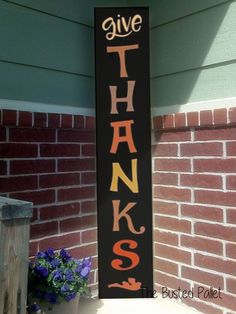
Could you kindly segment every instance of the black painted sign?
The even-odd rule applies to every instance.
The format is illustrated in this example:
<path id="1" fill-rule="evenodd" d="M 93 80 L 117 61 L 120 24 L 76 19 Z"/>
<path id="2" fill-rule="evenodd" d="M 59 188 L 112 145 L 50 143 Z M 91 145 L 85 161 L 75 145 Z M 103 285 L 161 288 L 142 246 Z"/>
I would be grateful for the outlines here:
<path id="1" fill-rule="evenodd" d="M 99 278 L 99 298 L 131 298 L 152 297 L 148 292 L 153 290 L 152 241 L 152 203 L 151 180 L 151 139 L 149 54 L 149 35 L 148 8 L 96 8 L 95 14 L 96 100 L 97 156 L 97 189 L 98 211 L 98 246 Z"/>

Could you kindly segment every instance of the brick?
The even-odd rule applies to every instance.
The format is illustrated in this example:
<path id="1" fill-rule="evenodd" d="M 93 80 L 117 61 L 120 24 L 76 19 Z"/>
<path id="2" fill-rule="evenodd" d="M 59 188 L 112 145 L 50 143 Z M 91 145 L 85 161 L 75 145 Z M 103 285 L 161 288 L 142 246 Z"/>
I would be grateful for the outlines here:
<path id="1" fill-rule="evenodd" d="M 39 187 L 42 188 L 46 188 L 62 186 L 66 186 L 79 185 L 80 183 L 80 173 L 71 173 L 67 174 L 57 174 L 43 175 L 39 176 Z"/>
<path id="2" fill-rule="evenodd" d="M 45 157 L 73 157 L 80 156 L 80 145 L 78 144 L 41 144 L 40 147 L 40 156 Z"/>
<path id="3" fill-rule="evenodd" d="M 10 173 L 14 175 L 19 174 L 24 174 L 43 173 L 50 173 L 55 171 L 55 160 L 48 159 L 45 159 L 41 160 L 22 160 L 10 161 Z"/>
<path id="4" fill-rule="evenodd" d="M 178 276 L 178 264 L 171 262 L 155 257 L 154 258 L 154 269 L 160 271 L 177 276 Z"/>
<path id="5" fill-rule="evenodd" d="M 73 246 L 77 246 L 81 243 L 80 236 L 80 232 L 78 232 L 74 233 L 61 235 L 56 236 L 41 240 L 39 243 L 39 250 L 42 251 L 46 250 L 50 247 L 56 250 L 63 249 L 61 248 L 66 248 L 66 249 Z"/>
<path id="6" fill-rule="evenodd" d="M 96 126 L 95 123 L 96 122 L 95 117 L 86 116 L 85 119 L 85 128 L 88 129 L 95 129 Z"/>
<path id="7" fill-rule="evenodd" d="M 63 172 L 72 171 L 89 171 L 95 170 L 95 159 L 93 158 L 87 158 L 83 159 L 78 158 L 74 159 L 59 159 L 58 162 L 58 170 Z"/>
<path id="8" fill-rule="evenodd" d="M 208 256 L 199 254 L 195 254 L 194 257 L 194 264 L 199 267 L 213 270 L 217 272 L 228 274 L 234 276 L 236 275 L 236 261 L 227 260 L 222 258 L 223 259 L 216 257 Z"/>
<path id="9" fill-rule="evenodd" d="M 8 126 L 16 126 L 17 122 L 17 111 L 13 110 L 2 110 L 2 124 Z"/>
<path id="10" fill-rule="evenodd" d="M 51 128 L 60 128 L 60 121 L 61 117 L 60 114 L 50 113 L 48 113 L 48 127 Z"/>
<path id="11" fill-rule="evenodd" d="M 155 186 L 154 189 L 154 197 L 156 198 L 168 200 L 179 201 L 189 202 L 191 199 L 191 194 L 190 190 L 186 189 L 174 188 L 158 186 Z"/>
<path id="12" fill-rule="evenodd" d="M 35 112 L 34 115 L 34 127 L 46 127 L 47 121 L 47 115 L 48 114 L 44 113 Z"/>
<path id="13" fill-rule="evenodd" d="M 40 129 L 34 128 L 35 129 L 29 128 L 11 128 L 9 131 L 9 137 L 10 141 L 15 142 L 55 142 L 55 130 L 44 129 Z"/>
<path id="14" fill-rule="evenodd" d="M 181 207 L 181 215 L 185 217 L 189 217 L 204 220 L 217 221 L 222 222 L 223 220 L 223 212 L 221 208 L 204 206 L 197 205 L 193 204 L 195 205 L 182 204 Z"/>
<path id="15" fill-rule="evenodd" d="M 92 157 L 96 156 L 96 148 L 95 144 L 82 144 L 82 156 L 92 156 Z"/>
<path id="16" fill-rule="evenodd" d="M 192 307 L 201 312 L 201 313 L 214 314 L 224 314 L 223 310 L 220 310 L 220 309 L 205 303 L 197 301 L 194 299 L 187 298 L 182 300 L 183 303 L 190 307 Z"/>
<path id="17" fill-rule="evenodd" d="M 227 140 L 236 140 L 236 128 L 230 127 L 224 128 L 220 127 L 222 128 L 216 128 L 202 129 L 198 129 L 194 131 L 194 137 L 195 141 L 199 141 L 218 140 L 222 140 L 220 141 Z"/>
<path id="18" fill-rule="evenodd" d="M 58 133 L 58 142 L 68 142 L 87 143 L 94 143 L 95 141 L 95 133 L 94 131 L 82 130 L 59 130 Z"/>
<path id="19" fill-rule="evenodd" d="M 155 256 L 162 257 L 168 259 L 169 259 L 172 261 L 176 261 L 180 262 L 184 264 L 191 264 L 191 253 L 187 251 L 185 251 L 181 249 L 168 246 L 156 243 L 155 246 Z"/>
<path id="20" fill-rule="evenodd" d="M 187 115 L 187 126 L 190 127 L 194 127 L 199 125 L 199 116 L 198 118 L 199 113 L 197 112 L 188 112 Z"/>
<path id="21" fill-rule="evenodd" d="M 180 152 L 181 156 L 222 156 L 223 152 L 223 148 L 222 143 L 189 143 L 185 144 L 180 144 Z"/>
<path id="22" fill-rule="evenodd" d="M 227 209 L 227 223 L 234 224 L 236 224 L 236 210 L 234 209 Z"/>
<path id="23" fill-rule="evenodd" d="M 69 252 L 73 257 L 78 258 L 84 258 L 93 256 L 97 255 L 97 245 L 95 244 L 91 244 L 83 246 L 76 248 L 70 249 Z"/>
<path id="24" fill-rule="evenodd" d="M 153 124 L 154 130 L 158 129 L 162 129 L 163 127 L 163 120 L 162 116 L 157 116 L 153 118 Z"/>
<path id="25" fill-rule="evenodd" d="M 23 192 L 19 192 L 10 194 L 10 197 L 26 201 L 33 202 L 34 205 L 46 204 L 53 203 L 55 200 L 55 191 L 53 190 L 44 190 L 42 191 Z"/>
<path id="26" fill-rule="evenodd" d="M 178 278 L 164 274 L 158 271 L 155 271 L 154 273 L 154 277 L 155 283 L 156 283 L 164 287 L 167 287 L 172 289 L 176 289 L 180 288 L 181 290 L 185 290 L 189 291 L 190 289 L 190 283 L 186 281 L 179 278 Z"/>
<path id="27" fill-rule="evenodd" d="M 154 241 L 160 243 L 172 245 L 177 246 L 178 244 L 178 235 L 174 233 L 168 232 L 167 232 L 160 230 L 155 229 L 154 232 Z"/>
<path id="28" fill-rule="evenodd" d="M 89 214 L 87 213 L 96 213 L 97 209 L 97 204 L 95 200 L 91 200 L 87 201 L 83 201 L 81 204 L 81 210 L 83 214 L 85 213 Z"/>
<path id="29" fill-rule="evenodd" d="M 213 299 L 214 298 L 208 298 L 206 299 L 202 293 L 199 297 L 200 300 L 207 302 L 207 304 L 211 303 L 213 306 L 217 306 L 217 305 L 231 310 L 236 311 L 236 297 L 229 294 L 226 294 L 221 291 L 220 292 L 220 298 L 218 293 L 218 297 Z M 199 287 L 200 286 L 196 284 L 195 286 L 194 284 L 194 293 L 197 297 L 197 290 Z M 206 286 L 205 289 L 209 290 L 209 286 Z"/>
<path id="30" fill-rule="evenodd" d="M 177 219 L 171 217 L 157 216 L 156 214 L 155 219 L 155 225 L 157 228 L 166 229 L 183 233 L 190 233 L 191 231 L 191 223 L 190 221 Z"/>
<path id="31" fill-rule="evenodd" d="M 200 126 L 211 125 L 213 124 L 213 117 L 212 110 L 202 110 L 204 111 L 200 111 Z"/>
<path id="32" fill-rule="evenodd" d="M 154 213 L 156 213 L 168 215 L 173 215 L 178 216 L 178 205 L 175 203 L 163 202 L 154 200 L 153 203 L 153 207 Z"/>
<path id="33" fill-rule="evenodd" d="M 6 129 L 5 128 L 0 126 L 0 143 L 2 141 L 6 141 Z"/>
<path id="34" fill-rule="evenodd" d="M 37 157 L 38 152 L 38 148 L 36 144 L 25 144 L 7 143 L 4 143 L 0 144 L 0 154 L 1 158 L 20 158 L 33 157 Z"/>
<path id="35" fill-rule="evenodd" d="M 229 175 L 231 176 L 227 176 L 226 179 L 226 188 L 229 190 L 236 190 L 236 176 L 234 175 Z"/>
<path id="36" fill-rule="evenodd" d="M 62 114 L 61 117 L 61 128 L 70 128 L 71 130 L 72 126 L 72 115 L 70 114 Z"/>
<path id="37" fill-rule="evenodd" d="M 236 203 L 236 192 L 227 192 L 215 191 L 199 190 L 195 190 L 194 193 L 195 198 L 195 202 L 204 204 L 223 205 L 227 206 L 231 206 Z"/>
<path id="38" fill-rule="evenodd" d="M 178 142 L 187 141 L 191 141 L 191 131 L 179 130 L 177 131 L 161 131 L 155 132 L 155 138 L 156 142 Z"/>
<path id="39" fill-rule="evenodd" d="M 227 278 L 227 291 L 231 293 L 236 294 L 236 279 L 232 278 Z"/>
<path id="40" fill-rule="evenodd" d="M 226 243 L 226 256 L 231 258 L 236 259 L 236 244 L 228 243 Z"/>
<path id="41" fill-rule="evenodd" d="M 84 127 L 84 116 L 80 115 L 74 115 L 74 128 L 81 129 L 85 128 Z"/>
<path id="42" fill-rule="evenodd" d="M 60 228 L 61 232 L 69 232 L 78 230 L 82 229 L 86 229 L 96 227 L 96 215 L 86 215 L 88 216 L 76 217 L 63 220 L 60 221 Z"/>
<path id="43" fill-rule="evenodd" d="M 32 257 L 36 255 L 37 254 L 39 250 L 38 245 L 38 241 L 30 241 L 29 244 L 29 257 Z"/>
<path id="44" fill-rule="evenodd" d="M 209 237 L 216 238 L 228 241 L 236 241 L 236 227 L 222 226 L 224 225 L 217 224 L 213 224 L 198 222 L 197 221 L 194 225 L 194 228 L 195 234 L 203 235 Z"/>
<path id="45" fill-rule="evenodd" d="M 180 177 L 180 186 L 199 187 L 215 189 L 222 189 L 222 178 L 221 176 L 213 175 L 195 174 L 197 173 L 193 174 L 181 174 Z"/>
<path id="46" fill-rule="evenodd" d="M 159 173 L 154 173 L 152 176 L 152 182 L 153 184 L 166 185 L 178 185 L 178 174 L 174 173 L 163 173 L 157 172 Z"/>
<path id="47" fill-rule="evenodd" d="M 154 159 L 154 171 L 166 171 L 183 172 L 187 172 L 191 171 L 191 167 L 190 160 L 188 159 L 163 159 L 157 158 L 159 159 Z"/>
<path id="48" fill-rule="evenodd" d="M 178 150 L 178 148 L 177 144 L 156 144 L 152 146 L 152 156 L 161 157 L 161 156 L 168 157 L 173 157 L 177 156 Z"/>
<path id="49" fill-rule="evenodd" d="M 199 237 L 195 235 L 196 236 L 193 236 L 181 235 L 181 246 L 194 249 L 199 251 L 208 252 L 213 254 L 222 255 L 223 253 L 223 246 L 222 242 L 217 241 Z"/>
<path id="50" fill-rule="evenodd" d="M 227 156 L 236 156 L 236 142 L 228 142 L 230 143 L 226 143 L 226 148 Z"/>
<path id="51" fill-rule="evenodd" d="M 90 283 L 94 283 L 95 281 L 95 273 L 92 269 L 89 274 L 88 280 Z"/>
<path id="52" fill-rule="evenodd" d="M 40 208 L 40 219 L 43 220 L 48 220 L 57 218 L 61 218 L 74 215 L 79 215 L 80 211 L 80 207 L 81 207 L 79 202 L 75 202 L 73 203 L 65 204 L 61 205 L 59 204 L 51 206 L 48 206 Z"/>
<path id="53" fill-rule="evenodd" d="M 38 210 L 40 210 L 36 207 L 33 207 L 33 215 L 30 220 L 31 224 L 33 222 L 37 222 L 35 221 L 39 220 Z"/>
<path id="54" fill-rule="evenodd" d="M 175 127 L 177 128 L 181 128 L 186 126 L 186 117 L 185 113 L 177 113 L 174 115 L 175 121 Z"/>
<path id="55" fill-rule="evenodd" d="M 236 311 L 236 297 L 229 294 L 223 293 L 221 293 L 221 298 L 215 299 L 215 303 L 212 299 L 211 302 L 214 302 L 215 304 L 223 307 L 223 306 L 233 311 L 234 312 L 230 314 L 234 314 Z"/>
<path id="56" fill-rule="evenodd" d="M 96 184 L 96 172 L 85 172 L 81 173 L 81 183 L 84 184 Z"/>
<path id="57" fill-rule="evenodd" d="M 193 281 L 205 284 L 211 286 L 215 288 L 221 286 L 223 290 L 224 285 L 224 282 L 223 277 L 218 275 L 214 274 L 198 269 L 191 268 L 186 266 L 182 266 L 181 269 L 181 277 L 187 279 L 189 279 Z"/>
<path id="58" fill-rule="evenodd" d="M 22 127 L 31 127 L 33 124 L 32 118 L 32 114 L 31 112 L 23 111 L 19 111 L 19 126 Z"/>
<path id="59" fill-rule="evenodd" d="M 173 114 L 168 114 L 170 115 L 164 115 L 163 118 L 163 125 L 165 129 L 169 128 L 173 128 L 174 126 L 174 118 Z"/>
<path id="60" fill-rule="evenodd" d="M 31 224 L 30 229 L 30 238 L 32 239 L 36 239 L 41 238 L 45 236 L 48 236 L 53 235 L 58 233 L 58 223 L 57 221 L 53 221 L 53 222 L 44 223 L 36 224 Z"/>
<path id="61" fill-rule="evenodd" d="M 0 192 L 10 192 L 19 191 L 32 190 L 37 189 L 38 185 L 38 181 L 37 176 L 20 176 L 18 177 L 12 177 L 0 178 Z"/>
<path id="62" fill-rule="evenodd" d="M 211 159 L 199 159 L 193 160 L 194 170 L 194 172 L 216 172 L 225 173 L 230 172 L 228 173 L 236 172 L 236 159 L 232 159 L 228 158 L 226 159 L 215 159 L 209 158 Z"/>
<path id="63" fill-rule="evenodd" d="M 97 240 L 97 229 L 94 229 L 90 230 L 86 230 L 81 233 L 82 241 L 82 243 L 96 242 Z"/>
<path id="64" fill-rule="evenodd" d="M 85 199 L 94 198 L 95 196 L 95 188 L 92 186 L 89 186 L 85 187 L 69 188 L 63 189 L 59 189 L 58 192 L 58 200 L 61 201 L 70 201 L 74 200 Z"/>
<path id="65" fill-rule="evenodd" d="M 7 173 L 7 165 L 6 161 L 4 161 L 0 160 L 0 175 L 6 175 Z"/>
<path id="66" fill-rule="evenodd" d="M 217 109 L 213 110 L 214 122 L 215 125 L 224 124 L 228 123 L 227 122 L 227 109 L 223 108 L 224 109 Z"/>
<path id="67" fill-rule="evenodd" d="M 228 110 L 229 114 L 229 122 L 232 123 L 236 123 L 236 108 L 229 108 L 229 112 Z"/>

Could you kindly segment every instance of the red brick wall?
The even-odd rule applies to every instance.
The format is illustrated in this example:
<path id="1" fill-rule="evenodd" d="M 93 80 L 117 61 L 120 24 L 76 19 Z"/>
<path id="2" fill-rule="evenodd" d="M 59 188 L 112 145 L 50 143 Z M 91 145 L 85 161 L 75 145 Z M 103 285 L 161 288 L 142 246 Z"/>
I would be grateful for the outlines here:
<path id="1" fill-rule="evenodd" d="M 221 298 L 214 299 L 183 299 L 184 303 L 193 307 L 204 313 L 236 313 L 236 109 L 218 109 L 213 111 L 209 110 L 200 112 L 184 113 L 154 117 L 153 170 L 154 220 L 154 244 L 155 286 L 159 292 L 162 286 L 166 286 L 172 289 L 195 289 L 199 286 L 222 288 Z"/>
<path id="2" fill-rule="evenodd" d="M 63 247 L 68 249 L 76 258 L 93 256 L 93 270 L 91 274 L 91 284 L 95 289 L 97 281 L 97 256 L 96 233 L 96 220 L 95 155 L 95 141 L 94 118 L 76 115 L 23 112 L 18 112 L 11 110 L 1 110 L 0 115 L 0 194 L 9 197 L 30 201 L 34 202 L 34 213 L 31 226 L 30 256 L 34 255 L 39 250 L 43 250 L 52 247 L 56 249 Z"/>

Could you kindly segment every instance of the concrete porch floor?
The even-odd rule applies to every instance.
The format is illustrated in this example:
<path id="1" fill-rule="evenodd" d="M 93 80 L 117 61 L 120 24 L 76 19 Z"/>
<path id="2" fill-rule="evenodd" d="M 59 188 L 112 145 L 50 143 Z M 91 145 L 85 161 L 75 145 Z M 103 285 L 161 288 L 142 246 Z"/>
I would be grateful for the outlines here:
<path id="1" fill-rule="evenodd" d="M 110 314 L 131 313 L 140 314 L 147 313 L 152 314 L 156 313 L 175 314 L 195 314 L 200 312 L 177 302 L 174 300 L 164 299 L 160 296 L 155 299 L 95 299 L 81 300 L 79 307 L 79 314 Z"/>

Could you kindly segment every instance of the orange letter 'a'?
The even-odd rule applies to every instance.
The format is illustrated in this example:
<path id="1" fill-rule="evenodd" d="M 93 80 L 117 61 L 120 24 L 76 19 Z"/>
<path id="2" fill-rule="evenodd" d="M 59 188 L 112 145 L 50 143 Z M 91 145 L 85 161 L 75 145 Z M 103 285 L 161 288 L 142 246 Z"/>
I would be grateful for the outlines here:
<path id="1" fill-rule="evenodd" d="M 126 102 L 127 104 L 126 112 L 132 112 L 134 111 L 133 104 L 133 93 L 136 81 L 127 81 L 127 96 L 118 98 L 117 95 L 117 86 L 109 86 L 111 98 L 111 114 L 118 114 L 117 107 L 117 103 L 120 102 Z"/>
<path id="2" fill-rule="evenodd" d="M 120 178 L 129 188 L 133 193 L 138 193 L 139 191 L 138 187 L 137 172 L 137 159 L 133 159 L 131 160 L 132 168 L 132 180 L 129 179 L 121 168 L 119 163 L 116 162 L 112 163 L 112 180 L 110 188 L 110 191 L 114 192 L 118 192 L 118 179 Z"/>
<path id="3" fill-rule="evenodd" d="M 127 120 L 125 121 L 119 121 L 110 123 L 113 128 L 113 137 L 112 146 L 110 152 L 111 153 L 115 154 L 117 151 L 117 150 L 119 143 L 123 142 L 127 142 L 129 148 L 129 152 L 132 153 L 138 152 L 137 151 L 134 144 L 132 135 L 131 126 L 134 122 L 133 120 Z M 125 128 L 125 134 L 124 136 L 120 136 L 120 128 Z"/>
<path id="4" fill-rule="evenodd" d="M 128 77 L 127 71 L 126 68 L 125 56 L 125 52 L 129 50 L 134 50 L 139 48 L 139 45 L 137 44 L 133 44 L 135 45 L 119 46 L 109 46 L 107 47 L 107 51 L 108 53 L 112 53 L 117 52 L 119 56 L 120 64 L 120 77 Z"/>
<path id="5" fill-rule="evenodd" d="M 127 221 L 128 227 L 130 231 L 134 234 L 141 234 L 145 232 L 145 227 L 143 226 L 140 227 L 139 231 L 135 230 L 132 220 L 129 214 L 128 215 L 128 211 L 136 205 L 136 203 L 131 203 L 133 202 L 128 203 L 124 209 L 119 212 L 120 200 L 114 200 L 112 201 L 113 205 L 113 217 L 114 215 L 113 224 L 113 231 L 120 231 L 119 222 L 122 217 L 126 219 Z"/>
<path id="6" fill-rule="evenodd" d="M 139 264 L 140 259 L 138 255 L 135 253 L 128 251 L 122 249 L 121 246 L 124 244 L 128 244 L 129 248 L 129 249 L 133 249 L 137 248 L 138 245 L 136 241 L 132 240 L 124 239 L 126 240 L 121 240 L 115 243 L 113 247 L 113 253 L 117 255 L 125 257 L 131 260 L 131 265 L 127 267 L 120 267 L 123 265 L 123 261 L 120 259 L 114 259 L 111 263 L 112 268 L 116 269 L 117 270 L 123 271 L 131 269 L 135 267 Z"/>

